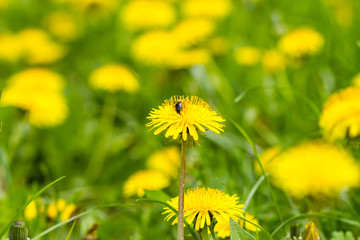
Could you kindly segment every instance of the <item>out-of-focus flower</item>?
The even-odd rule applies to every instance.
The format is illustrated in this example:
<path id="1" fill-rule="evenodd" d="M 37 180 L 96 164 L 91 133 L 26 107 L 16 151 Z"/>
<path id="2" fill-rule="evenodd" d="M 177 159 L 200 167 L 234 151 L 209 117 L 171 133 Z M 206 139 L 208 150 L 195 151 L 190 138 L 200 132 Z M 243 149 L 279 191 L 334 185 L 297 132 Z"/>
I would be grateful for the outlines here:
<path id="1" fill-rule="evenodd" d="M 320 51 L 324 44 L 324 39 L 322 35 L 313 29 L 309 27 L 301 27 L 287 33 L 280 39 L 278 48 L 279 47 L 280 51 L 289 56 L 293 58 L 299 58 L 310 55 L 314 55 Z"/>
<path id="2" fill-rule="evenodd" d="M 181 21 L 178 25 L 175 26 L 172 32 L 174 36 L 174 37 L 181 47 L 186 48 L 199 43 L 202 42 L 214 32 L 215 26 L 214 22 L 213 22 L 209 20 L 198 18 L 189 18 L 191 19 L 186 19 Z"/>
<path id="3" fill-rule="evenodd" d="M 176 15 L 173 6 L 169 3 L 165 1 L 159 0 L 135 0 L 129 2 L 123 9 L 120 16 L 124 23 L 127 28 L 131 30 L 141 30 L 155 28 L 163 28 L 167 27 L 173 23 L 175 19 Z"/>
<path id="4" fill-rule="evenodd" d="M 281 152 L 282 150 L 280 146 L 274 146 L 263 151 L 259 156 L 260 160 L 265 172 L 270 174 L 273 168 L 272 166 Z M 255 161 L 255 172 L 259 173 L 257 174 L 262 174 L 262 172 L 260 166 L 259 166 L 257 161 Z"/>
<path id="5" fill-rule="evenodd" d="M 24 211 L 24 215 L 25 219 L 30 220 L 31 220 L 37 217 L 39 213 L 43 213 L 44 211 L 44 206 L 42 203 L 41 199 L 40 198 L 32 201 L 31 201 L 25 209 Z"/>
<path id="6" fill-rule="evenodd" d="M 22 56 L 23 54 L 23 48 L 21 44 L 21 42 L 17 36 L 13 34 L 7 34 L 4 33 L 0 34 L 0 60 L 2 60 L 12 62 L 18 61 Z"/>
<path id="7" fill-rule="evenodd" d="M 286 59 L 284 55 L 279 52 L 275 50 L 269 50 L 264 53 L 262 59 L 262 64 L 265 71 L 272 73 L 279 71 L 284 70 L 286 65 Z"/>
<path id="8" fill-rule="evenodd" d="M 66 41 L 70 41 L 74 40 L 80 36 L 81 30 L 79 25 L 77 21 L 74 16 L 66 12 L 64 12 L 58 11 L 60 12 L 56 12 L 52 13 L 45 18 L 45 24 L 49 32 L 61 40 Z"/>
<path id="9" fill-rule="evenodd" d="M 179 45 L 173 35 L 167 32 L 163 31 L 151 31 L 140 36 L 133 42 L 132 47 L 132 51 L 133 57 L 137 60 L 146 64 L 153 65 L 160 65 L 165 66 L 172 57 L 179 52 Z"/>
<path id="10" fill-rule="evenodd" d="M 61 199 L 59 199 L 55 202 L 50 203 L 47 209 L 47 215 L 51 220 L 55 220 L 59 215 L 61 222 L 68 220 L 75 211 L 76 210 L 76 206 L 73 204 L 67 204 L 65 200 Z"/>
<path id="11" fill-rule="evenodd" d="M 145 190 L 159 190 L 165 188 L 169 186 L 170 182 L 169 178 L 162 173 L 158 171 L 150 170 L 141 170 L 130 176 L 126 182 L 124 184 L 124 195 L 128 197 L 135 195 L 139 197 L 143 197 L 145 194 Z"/>
<path id="12" fill-rule="evenodd" d="M 354 86 L 359 87 L 360 87 L 360 73 L 357 74 L 357 75 L 353 77 L 352 82 Z"/>
<path id="13" fill-rule="evenodd" d="M 215 189 L 207 188 L 196 188 L 187 190 L 184 197 L 184 217 L 190 225 L 193 221 L 195 225 L 195 231 L 211 225 L 212 219 L 213 217 L 219 222 L 225 221 L 229 222 L 229 219 L 238 217 L 243 216 L 243 209 L 244 205 L 238 203 L 238 198 L 235 194 L 231 196 L 219 190 Z M 165 220 L 168 221 L 175 217 L 172 224 L 178 223 L 178 219 L 176 215 L 172 210 L 165 206 L 163 214 L 166 214 Z M 167 202 L 167 203 L 175 209 L 178 210 L 178 197 L 176 197 Z"/>
<path id="14" fill-rule="evenodd" d="M 330 141 L 345 139 L 347 137 L 354 138 L 360 135 L 360 120 L 358 114 L 360 111 L 360 87 L 349 87 L 339 91 L 330 96 L 323 106 L 323 107 L 319 122 L 319 125 L 322 130 L 324 137 Z"/>
<path id="15" fill-rule="evenodd" d="M 214 230 L 217 234 L 218 237 L 222 238 L 226 238 L 230 236 L 230 228 L 229 221 L 220 221 L 215 225 Z M 260 229 L 248 222 L 245 222 L 245 221 L 237 217 L 232 217 L 234 221 L 239 222 L 240 222 L 240 226 L 246 229 L 247 230 L 255 232 L 258 231 L 259 233 Z M 249 221 L 257 225 L 259 224 L 257 219 L 249 213 L 245 212 L 244 218 Z"/>
<path id="16" fill-rule="evenodd" d="M 223 55 L 227 52 L 229 45 L 227 41 L 224 37 L 214 37 L 210 39 L 209 39 L 207 44 L 210 51 L 213 55 L 218 56 Z"/>
<path id="17" fill-rule="evenodd" d="M 117 5 L 117 0 L 64 0 L 70 3 L 76 10 L 80 12 L 85 13 L 107 14 L 112 12 L 116 9 Z"/>
<path id="18" fill-rule="evenodd" d="M 163 173 L 168 176 L 172 178 L 176 178 L 178 175 L 178 171 L 180 164 L 180 153 L 178 148 L 174 146 L 172 147 L 168 147 L 162 150 L 158 151 L 151 155 L 147 162 L 147 164 L 148 168 Z"/>
<path id="19" fill-rule="evenodd" d="M 61 92 L 63 88 L 63 81 L 61 76 L 48 70 L 39 68 L 34 68 L 25 70 L 14 75 L 9 79 L 7 87 L 3 91 L 1 101 L 2 106 L 15 106 L 28 111 L 29 122 L 34 125 L 40 127 L 45 127 L 54 126 L 62 123 L 68 115 L 68 109 L 64 97 Z"/>
<path id="20" fill-rule="evenodd" d="M 218 134 L 223 131 L 224 125 L 220 123 L 226 121 L 214 111 L 210 107 L 206 102 L 196 96 L 187 97 L 181 96 L 174 96 L 167 100 L 157 109 L 152 109 L 152 110 L 147 118 L 151 121 L 145 125 L 152 128 L 150 130 L 157 128 L 154 134 L 156 135 L 163 131 L 166 131 L 165 136 L 166 138 L 172 136 L 174 140 L 180 138 L 184 141 L 188 141 L 188 134 L 190 135 L 190 139 L 196 141 L 200 140 L 198 134 L 206 131 L 205 127 Z"/>
<path id="21" fill-rule="evenodd" d="M 255 48 L 256 47 L 245 46 L 243 47 L 239 47 L 235 52 L 235 59 L 238 64 L 247 66 L 251 66 L 255 65 L 259 62 L 261 54 L 259 49 Z"/>
<path id="22" fill-rule="evenodd" d="M 189 50 L 185 50 L 180 52 L 170 59 L 168 63 L 169 67 L 176 69 L 183 68 L 191 67 L 191 66 L 199 64 L 206 64 L 210 61 L 211 57 L 208 51 L 204 49 L 193 49 Z"/>
<path id="23" fill-rule="evenodd" d="M 90 83 L 93 88 L 98 89 L 102 89 L 107 91 L 114 92 L 122 90 L 132 93 L 136 92 L 139 88 L 139 84 L 135 76 L 129 68 L 123 65 L 119 64 L 107 64 L 95 70 L 91 73 L 90 79 Z"/>
<path id="24" fill-rule="evenodd" d="M 210 0 L 212 1 L 206 0 L 187 0 L 182 2 L 181 8 L 184 15 L 190 17 L 205 17 L 209 18 L 216 19 L 222 18 L 228 15 L 231 10 L 232 5 L 230 0 Z"/>
<path id="25" fill-rule="evenodd" d="M 25 55 L 25 59 L 28 63 L 33 64 L 48 64 L 56 61 L 62 58 L 66 53 L 66 48 L 62 45 L 51 40 L 49 35 L 45 32 L 39 29 L 27 29 L 20 32 L 18 36 Z"/>
<path id="26" fill-rule="evenodd" d="M 336 146 L 318 141 L 314 141 L 301 144 L 290 149 L 282 153 L 276 160 L 273 165 L 272 176 L 276 185 L 277 185 L 291 195 L 297 198 L 301 198 L 306 196 L 319 197 L 335 197 L 345 187 L 355 187 L 360 185 L 360 174 L 359 167 L 350 154 L 343 149 Z"/>

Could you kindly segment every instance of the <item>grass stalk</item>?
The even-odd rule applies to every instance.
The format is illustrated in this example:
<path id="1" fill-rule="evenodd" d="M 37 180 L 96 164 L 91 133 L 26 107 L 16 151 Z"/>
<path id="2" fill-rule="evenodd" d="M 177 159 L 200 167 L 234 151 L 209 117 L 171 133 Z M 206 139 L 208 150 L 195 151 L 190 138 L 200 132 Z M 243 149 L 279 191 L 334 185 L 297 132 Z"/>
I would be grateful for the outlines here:
<path id="1" fill-rule="evenodd" d="M 185 184 L 185 179 L 186 159 L 186 148 L 187 150 L 186 142 L 182 140 L 181 143 L 181 159 L 180 168 L 179 187 L 179 191 L 178 210 L 179 208 L 178 215 L 178 239 L 180 240 L 184 240 L 184 204 Z"/>

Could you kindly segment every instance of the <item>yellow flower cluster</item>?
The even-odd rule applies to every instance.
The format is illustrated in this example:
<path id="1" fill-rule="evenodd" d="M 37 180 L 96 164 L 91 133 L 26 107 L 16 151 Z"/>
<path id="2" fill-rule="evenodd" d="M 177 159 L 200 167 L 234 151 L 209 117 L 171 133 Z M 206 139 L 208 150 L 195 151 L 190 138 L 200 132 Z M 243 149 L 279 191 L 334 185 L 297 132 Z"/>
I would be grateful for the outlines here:
<path id="1" fill-rule="evenodd" d="M 4 106 L 14 106 L 26 110 L 28 114 L 29 121 L 32 125 L 40 127 L 48 127 L 60 124 L 64 121 L 68 114 L 68 109 L 62 92 L 63 88 L 63 80 L 61 76 L 48 70 L 40 68 L 31 68 L 18 73 L 12 76 L 9 80 L 7 86 L 2 92 L 1 105 Z"/>
<path id="2" fill-rule="evenodd" d="M 123 190 L 126 197 L 134 196 L 143 197 L 145 194 L 145 190 L 159 190 L 168 187 L 170 184 L 171 179 L 176 178 L 178 174 L 178 171 L 180 159 L 180 153 L 178 147 L 168 147 L 151 155 L 147 163 L 148 169 L 139 171 L 130 176 L 124 184 L 124 188 Z"/>

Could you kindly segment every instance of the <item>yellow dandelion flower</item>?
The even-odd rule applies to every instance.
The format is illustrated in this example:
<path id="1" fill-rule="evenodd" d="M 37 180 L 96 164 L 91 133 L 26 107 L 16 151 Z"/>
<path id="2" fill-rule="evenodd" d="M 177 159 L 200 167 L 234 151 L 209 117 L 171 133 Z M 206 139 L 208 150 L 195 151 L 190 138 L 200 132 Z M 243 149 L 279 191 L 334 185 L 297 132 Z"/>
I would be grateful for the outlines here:
<path id="1" fill-rule="evenodd" d="M 61 40 L 66 41 L 70 41 L 74 40 L 79 37 L 80 33 L 81 32 L 80 27 L 76 20 L 74 16 L 66 12 L 59 11 L 57 12 L 51 13 L 50 15 L 46 17 L 44 21 L 47 28 L 49 32 Z"/>
<path id="2" fill-rule="evenodd" d="M 35 200 L 31 201 L 25 209 L 24 213 L 24 217 L 28 220 L 29 220 L 33 219 L 37 217 L 38 210 L 37 209 L 37 205 L 35 201 L 33 201 Z"/>
<path id="3" fill-rule="evenodd" d="M 168 187 L 170 183 L 169 179 L 162 173 L 157 171 L 151 170 L 143 170 L 137 172 L 129 177 L 129 178 L 124 184 L 124 195 L 128 197 L 136 195 L 139 197 L 143 197 L 145 195 L 145 191 L 143 190 L 159 190 Z"/>
<path id="4" fill-rule="evenodd" d="M 172 136 L 174 140 L 180 136 L 184 141 L 188 141 L 188 133 L 196 142 L 199 139 L 198 132 L 205 132 L 206 128 L 218 134 L 223 131 L 224 125 L 220 123 L 226 121 L 224 119 L 211 109 L 209 105 L 200 98 L 193 96 L 189 97 L 179 96 L 174 96 L 167 100 L 157 109 L 152 109 L 152 110 L 147 118 L 151 121 L 145 125 L 152 128 L 148 131 L 157 128 L 154 134 L 156 135 L 165 130 L 166 130 L 165 136 L 166 138 Z"/>
<path id="5" fill-rule="evenodd" d="M 209 39 L 207 44 L 210 51 L 213 55 L 218 56 L 223 55 L 227 52 L 229 47 L 229 43 L 227 41 L 224 37 L 214 37 L 210 39 Z"/>
<path id="6" fill-rule="evenodd" d="M 175 11 L 172 5 L 166 1 L 158 0 L 136 0 L 128 3 L 123 9 L 120 16 L 123 22 L 128 29 L 133 30 L 142 30 L 154 28 L 165 28 L 171 25 L 174 21 L 176 16 Z"/>
<path id="7" fill-rule="evenodd" d="M 262 63 L 264 70 L 271 73 L 279 71 L 284 70 L 286 65 L 286 59 L 284 55 L 283 55 L 279 52 L 275 50 L 269 50 L 264 53 L 262 59 Z"/>
<path id="8" fill-rule="evenodd" d="M 349 87 L 339 91 L 330 96 L 323 106 L 323 107 L 319 122 L 319 125 L 322 130 L 324 137 L 330 141 L 345 139 L 347 137 L 354 138 L 360 135 L 360 121 L 359 117 L 360 109 L 360 87 Z"/>
<path id="9" fill-rule="evenodd" d="M 178 169 L 180 165 L 180 152 L 178 148 L 174 146 L 172 147 L 168 147 L 162 150 L 158 151 L 151 155 L 147 162 L 147 164 L 148 168 L 163 173 L 168 176 L 172 178 L 176 178 L 178 175 Z"/>
<path id="10" fill-rule="evenodd" d="M 336 146 L 318 141 L 314 141 L 301 144 L 290 149 L 282 153 L 273 164 L 272 176 L 276 185 L 295 197 L 300 198 L 307 196 L 319 197 L 323 196 L 328 197 L 335 196 L 345 187 L 354 187 L 359 185 L 360 176 L 359 167 L 350 154 L 343 149 Z"/>
<path id="11" fill-rule="evenodd" d="M 26 29 L 19 33 L 18 35 L 25 55 L 25 59 L 28 63 L 33 64 L 45 64 L 52 63 L 62 58 L 66 53 L 66 48 L 62 45 L 52 41 L 47 33 L 39 29 Z"/>
<path id="12" fill-rule="evenodd" d="M 58 210 L 55 203 L 50 203 L 47 209 L 47 216 L 51 219 L 53 220 L 57 218 L 58 214 Z"/>
<path id="13" fill-rule="evenodd" d="M 97 69 L 92 72 L 90 78 L 90 82 L 91 86 L 95 89 L 102 89 L 107 91 L 114 92 L 122 90 L 132 93 L 136 92 L 138 90 L 139 86 L 137 79 L 131 70 L 127 67 L 123 65 L 119 64 L 107 64 Z"/>
<path id="14" fill-rule="evenodd" d="M 10 34 L 1 34 L 0 37 L 0 60 L 2 60 L 12 62 L 18 61 L 22 56 L 23 54 L 23 49 L 21 43 L 16 35 Z"/>
<path id="15" fill-rule="evenodd" d="M 282 148 L 278 146 L 274 146 L 274 147 L 269 148 L 262 152 L 259 156 L 260 160 L 265 172 L 271 174 L 272 169 L 273 167 L 272 166 L 281 152 L 282 150 Z M 257 161 L 255 161 L 255 172 L 256 172 L 261 175 L 262 173 Z"/>
<path id="16" fill-rule="evenodd" d="M 227 221 L 221 221 L 216 224 L 214 228 L 214 230 L 217 234 L 218 237 L 222 238 L 226 238 L 230 236 L 230 229 L 229 220 Z M 245 228 L 247 230 L 255 232 L 257 231 L 258 233 L 260 230 L 260 229 L 248 222 L 245 222 L 245 221 L 237 217 L 232 217 L 234 221 L 239 222 L 241 227 Z M 247 220 L 257 225 L 259 225 L 258 221 L 255 217 L 250 214 L 246 212 L 245 211 L 244 218 Z"/>
<path id="17" fill-rule="evenodd" d="M 61 199 L 58 199 L 56 203 L 56 207 L 59 211 L 63 211 L 64 210 L 66 206 L 66 202 L 65 200 L 60 198 Z"/>
<path id="18" fill-rule="evenodd" d="M 63 222 L 69 219 L 75 211 L 76 210 L 76 206 L 74 204 L 70 204 L 65 207 L 65 208 L 62 212 L 60 216 L 60 220 Z"/>
<path id="19" fill-rule="evenodd" d="M 219 190 L 215 189 L 196 188 L 187 190 L 184 197 L 184 217 L 189 224 L 194 222 L 196 231 L 210 225 L 213 219 L 216 219 L 218 222 L 223 221 L 228 221 L 232 217 L 238 217 L 243 216 L 243 209 L 244 205 L 238 203 L 238 198 L 235 194 L 231 196 Z M 165 220 L 168 221 L 174 217 L 176 217 L 171 224 L 177 223 L 177 216 L 172 210 L 165 206 L 163 214 L 166 214 Z M 177 210 L 178 208 L 178 197 L 176 197 L 167 202 L 167 203 Z"/>
<path id="20" fill-rule="evenodd" d="M 301 27 L 287 33 L 280 39 L 278 48 L 279 47 L 280 51 L 289 56 L 293 58 L 300 58 L 309 55 L 314 55 L 320 51 L 324 44 L 324 39 L 322 35 L 313 29 L 309 27 Z"/>
<path id="21" fill-rule="evenodd" d="M 228 15 L 231 10 L 232 5 L 230 0 L 210 0 L 212 1 L 204 0 L 187 0 L 183 2 L 182 3 L 181 8 L 184 15 L 190 17 L 204 17 L 216 19 L 222 18 Z"/>
<path id="22" fill-rule="evenodd" d="M 353 77 L 352 82 L 353 85 L 357 87 L 360 87 L 360 73 L 357 74 L 357 75 Z"/>
<path id="23" fill-rule="evenodd" d="M 173 68 L 174 69 L 186 68 L 190 67 L 194 65 L 202 64 L 206 64 L 210 61 L 211 57 L 208 51 L 204 49 L 192 49 L 190 50 L 185 50 L 180 52 L 173 57 L 168 63 L 169 67 Z"/>
<path id="24" fill-rule="evenodd" d="M 134 58 L 139 61 L 151 65 L 165 65 L 173 56 L 179 52 L 179 46 L 172 34 L 164 31 L 151 31 L 140 36 L 133 42 L 131 51 Z"/>
<path id="25" fill-rule="evenodd" d="M 191 18 L 183 20 L 177 25 L 176 25 L 172 31 L 172 33 L 174 37 L 181 47 L 187 48 L 202 42 L 213 33 L 215 29 L 215 25 L 212 21 L 204 19 L 198 18 Z"/>
<path id="26" fill-rule="evenodd" d="M 251 66 L 255 65 L 259 62 L 261 55 L 260 50 L 254 47 L 253 47 L 246 46 L 238 48 L 235 52 L 235 59 L 238 64 L 247 66 Z"/>
<path id="27" fill-rule="evenodd" d="M 3 91 L 1 101 L 2 106 L 15 106 L 28 111 L 29 117 L 29 122 L 34 125 L 39 127 L 54 126 L 63 122 L 67 116 L 68 112 L 68 109 L 66 105 L 65 99 L 61 92 L 63 87 L 63 81 L 60 75 L 45 69 L 37 68 L 28 69 L 14 75 L 9 79 L 8 86 Z"/>

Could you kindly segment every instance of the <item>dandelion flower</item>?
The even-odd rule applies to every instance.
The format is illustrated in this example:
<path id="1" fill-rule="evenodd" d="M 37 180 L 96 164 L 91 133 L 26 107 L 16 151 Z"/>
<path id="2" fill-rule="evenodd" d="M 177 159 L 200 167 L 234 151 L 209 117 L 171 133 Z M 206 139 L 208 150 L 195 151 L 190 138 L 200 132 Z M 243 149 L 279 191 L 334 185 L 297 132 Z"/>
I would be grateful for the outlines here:
<path id="1" fill-rule="evenodd" d="M 222 221 L 220 222 L 219 222 L 215 225 L 214 230 L 217 234 L 217 236 L 221 238 L 225 238 L 230 237 L 230 228 L 229 221 Z M 246 228 L 246 230 L 252 231 L 254 232 L 259 231 L 261 230 L 252 224 L 241 219 L 237 217 L 232 217 L 234 221 L 239 222 L 241 227 Z M 247 220 L 257 225 L 259 224 L 257 219 L 249 213 L 245 212 L 244 217 Z M 244 223 L 245 221 L 245 225 Z"/>
<path id="2" fill-rule="evenodd" d="M 206 128 L 218 134 L 223 131 L 224 125 L 220 123 L 226 121 L 224 119 L 211 109 L 209 105 L 200 98 L 193 96 L 189 97 L 179 96 L 174 96 L 167 100 L 157 109 L 152 109 L 149 116 L 147 118 L 151 121 L 146 126 L 151 128 L 150 130 L 157 128 L 154 134 L 156 135 L 165 130 L 166 130 L 165 136 L 166 138 L 172 136 L 174 140 L 181 136 L 184 142 L 188 140 L 188 134 L 197 142 L 199 138 L 197 133 L 201 132 L 205 132 Z"/>
<path id="3" fill-rule="evenodd" d="M 63 199 L 59 199 L 55 202 L 53 202 L 49 204 L 47 211 L 47 215 L 50 219 L 55 220 L 60 214 L 60 219 L 61 221 L 65 221 L 69 219 L 74 211 L 76 210 L 76 206 L 73 204 L 67 204 L 65 200 Z"/>
<path id="4" fill-rule="evenodd" d="M 235 52 L 235 59 L 238 64 L 247 66 L 251 66 L 255 65 L 259 62 L 261 54 L 259 50 L 260 49 L 258 49 L 254 47 L 245 46 L 238 48 Z"/>
<path id="5" fill-rule="evenodd" d="M 63 57 L 66 53 L 66 48 L 62 45 L 52 41 L 49 35 L 43 31 L 39 29 L 26 29 L 18 34 L 25 55 L 25 59 L 28 63 L 33 64 L 47 64 L 55 62 Z"/>
<path id="6" fill-rule="evenodd" d="M 182 3 L 182 11 L 185 16 L 192 17 L 205 17 L 209 18 L 216 19 L 222 18 L 228 15 L 231 10 L 232 5 L 230 0 L 210 0 L 212 1 L 204 0 L 187 0 L 183 2 Z"/>
<path id="7" fill-rule="evenodd" d="M 309 55 L 314 55 L 320 51 L 324 44 L 324 39 L 320 33 L 309 27 L 301 27 L 287 33 L 280 39 L 279 43 L 279 47 L 280 51 L 289 56 L 293 58 L 300 58 Z"/>
<path id="8" fill-rule="evenodd" d="M 131 30 L 142 30 L 154 28 L 166 28 L 174 22 L 176 16 L 175 11 L 171 4 L 167 2 L 159 0 L 136 0 L 128 3 L 123 9 L 121 15 L 122 20 L 127 28 Z"/>
<path id="9" fill-rule="evenodd" d="M 270 148 L 269 148 L 262 152 L 259 156 L 261 163 L 265 172 L 271 174 L 272 168 L 273 170 L 273 165 L 277 158 L 281 152 L 282 151 L 281 147 L 277 146 L 275 146 Z M 257 161 L 255 161 L 255 172 L 259 173 L 257 174 L 262 174 L 262 172 L 259 165 Z"/>
<path id="10" fill-rule="evenodd" d="M 190 189 L 186 191 L 184 199 L 184 216 L 187 222 L 190 224 L 194 222 L 196 231 L 210 225 L 213 219 L 219 222 L 224 221 L 228 221 L 231 217 L 233 218 L 243 216 L 243 209 L 244 205 L 238 203 L 238 198 L 236 194 L 231 196 L 222 192 L 222 191 L 215 189 L 196 188 L 194 189 Z M 172 210 L 165 206 L 163 214 L 166 214 L 165 220 L 168 221 L 176 216 L 172 223 L 173 224 L 177 223 L 177 219 L 176 215 Z M 167 203 L 175 209 L 178 210 L 178 197 L 176 197 L 167 202 Z"/>
<path id="11" fill-rule="evenodd" d="M 6 34 L 4 33 L 0 35 L 0 60 L 2 60 L 10 62 L 15 62 L 19 60 L 22 57 L 23 53 L 23 49 L 21 43 L 16 35 L 12 34 Z"/>
<path id="12" fill-rule="evenodd" d="M 75 211 L 76 210 L 76 206 L 73 204 L 70 204 L 66 205 L 66 206 L 62 212 L 60 216 L 60 220 L 63 222 L 69 219 Z"/>
<path id="13" fill-rule="evenodd" d="M 64 97 L 61 92 L 63 88 L 63 81 L 61 76 L 48 70 L 39 68 L 31 68 L 33 69 L 28 69 L 14 75 L 9 79 L 7 87 L 3 91 L 1 100 L 2 106 L 14 106 L 22 109 L 28 111 L 29 122 L 34 125 L 40 127 L 45 127 L 54 126 L 62 123 L 68 115 L 68 109 Z"/>
<path id="14" fill-rule="evenodd" d="M 215 29 L 215 25 L 212 21 L 204 19 L 198 18 L 189 18 L 191 19 L 187 19 L 183 20 L 175 26 L 172 32 L 174 36 L 174 37 L 181 47 L 185 48 L 190 47 L 199 43 L 202 42 L 213 33 Z"/>
<path id="15" fill-rule="evenodd" d="M 36 218 L 37 214 L 37 205 L 35 201 L 33 201 L 35 200 L 31 201 L 25 209 L 24 213 L 24 217 L 28 220 L 30 220 Z"/>
<path id="16" fill-rule="evenodd" d="M 323 106 L 323 107 L 319 122 L 319 125 L 322 130 L 324 137 L 330 141 L 345 139 L 347 137 L 354 138 L 360 135 L 360 120 L 359 116 L 360 112 L 360 87 L 349 87 L 339 91 L 330 96 Z"/>
<path id="17" fill-rule="evenodd" d="M 279 52 L 275 50 L 269 50 L 264 53 L 262 59 L 262 64 L 265 71 L 272 73 L 280 71 L 285 69 L 286 61 L 286 59 L 284 55 L 283 55 Z"/>
<path id="18" fill-rule="evenodd" d="M 57 218 L 58 214 L 58 210 L 55 203 L 50 203 L 47 209 L 47 216 L 51 219 L 53 220 Z"/>
<path id="19" fill-rule="evenodd" d="M 145 190 L 159 190 L 168 187 L 170 183 L 169 179 L 162 173 L 157 171 L 151 170 L 143 170 L 137 172 L 129 177 L 127 181 L 124 184 L 124 195 L 128 197 L 135 195 L 139 197 L 143 197 L 145 194 Z"/>
<path id="20" fill-rule="evenodd" d="M 323 196 L 328 197 L 335 196 L 345 187 L 353 187 L 358 186 L 360 182 L 359 167 L 350 154 L 343 149 L 336 146 L 318 141 L 314 141 L 301 144 L 290 149 L 282 153 L 277 159 L 273 165 L 272 177 L 273 177 L 275 184 L 296 198 L 301 198 L 307 196 L 318 197 Z"/>
<path id="21" fill-rule="evenodd" d="M 158 151 L 151 155 L 147 162 L 147 164 L 148 168 L 163 173 L 171 178 L 176 178 L 178 175 L 178 169 L 180 165 L 180 152 L 178 148 L 179 147 L 171 146 L 173 147 L 168 147 L 162 150 Z"/>
<path id="22" fill-rule="evenodd" d="M 169 60 L 176 54 L 179 52 L 179 45 L 174 38 L 172 34 L 164 31 L 151 31 L 140 36 L 134 41 L 131 48 L 133 57 L 137 60 L 146 64 L 151 65 L 166 65 Z"/>
<path id="23" fill-rule="evenodd" d="M 95 89 L 101 89 L 112 92 L 123 90 L 132 93 L 136 92 L 138 90 L 139 86 L 137 79 L 130 69 L 123 65 L 119 64 L 107 64 L 97 69 L 92 72 L 90 78 L 90 82 L 91 86 Z"/>
<path id="24" fill-rule="evenodd" d="M 60 12 L 55 12 L 50 14 L 50 15 L 45 18 L 45 23 L 49 32 L 61 40 L 66 41 L 71 41 L 76 39 L 79 35 L 81 31 L 79 25 L 73 15 L 72 15 L 68 13 L 59 11 Z"/>
<path id="25" fill-rule="evenodd" d="M 180 52 L 173 57 L 168 63 L 169 67 L 176 69 L 191 67 L 191 66 L 199 64 L 206 64 L 210 61 L 211 57 L 208 51 L 204 49 L 192 49 L 190 50 L 185 50 Z"/>

